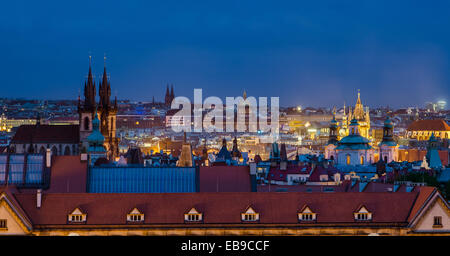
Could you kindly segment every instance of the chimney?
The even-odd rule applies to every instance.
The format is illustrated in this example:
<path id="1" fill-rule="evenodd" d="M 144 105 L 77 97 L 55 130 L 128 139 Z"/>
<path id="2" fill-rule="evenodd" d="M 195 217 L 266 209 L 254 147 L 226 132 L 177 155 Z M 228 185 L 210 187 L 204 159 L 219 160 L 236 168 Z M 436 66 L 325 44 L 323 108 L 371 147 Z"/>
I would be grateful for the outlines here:
<path id="1" fill-rule="evenodd" d="M 41 207 L 42 199 L 42 190 L 40 189 L 37 190 L 36 199 L 36 207 L 39 208 Z"/>
<path id="2" fill-rule="evenodd" d="M 256 175 L 256 163 L 253 162 L 249 164 L 250 166 L 250 175 Z"/>
<path id="3" fill-rule="evenodd" d="M 48 147 L 46 150 L 46 167 L 49 168 L 51 167 L 51 151 Z"/>

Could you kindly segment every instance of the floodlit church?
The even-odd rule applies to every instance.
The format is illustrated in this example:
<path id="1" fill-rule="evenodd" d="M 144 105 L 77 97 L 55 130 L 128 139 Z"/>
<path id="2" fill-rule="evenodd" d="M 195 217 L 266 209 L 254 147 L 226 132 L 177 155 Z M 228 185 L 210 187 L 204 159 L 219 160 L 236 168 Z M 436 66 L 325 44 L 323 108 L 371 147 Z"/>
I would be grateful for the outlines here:
<path id="1" fill-rule="evenodd" d="M 360 93 L 358 89 L 358 96 L 357 101 L 353 110 L 350 106 L 347 113 L 346 108 L 344 104 L 344 114 L 342 118 L 341 128 L 340 126 L 339 135 L 342 137 L 350 135 L 350 125 L 353 119 L 357 119 L 359 126 L 359 134 L 365 138 L 370 139 L 369 133 L 370 129 L 370 115 L 368 107 L 364 107 L 361 101 Z"/>
<path id="2" fill-rule="evenodd" d="M 398 161 L 398 146 L 393 137 L 393 132 L 394 126 L 392 121 L 388 116 L 385 120 L 383 130 L 383 138 L 378 146 L 378 150 L 376 150 L 369 144 L 369 140 L 360 134 L 360 126 L 358 122 L 355 118 L 350 122 L 349 129 L 349 135 L 338 141 L 338 124 L 334 116 L 330 123 L 330 131 L 328 143 L 325 147 L 325 156 L 327 159 L 334 160 L 337 165 L 370 165 L 376 161 L 375 157 L 378 153 L 378 158 L 386 163 L 389 163 L 393 161 Z"/>
<path id="3" fill-rule="evenodd" d="M 360 126 L 357 119 L 353 118 L 350 123 L 348 127 L 349 131 L 349 135 L 345 137 L 338 141 L 337 138 L 337 123 L 334 116 L 330 126 L 330 137 L 328 142 L 325 148 L 325 157 L 328 159 L 334 160 L 336 164 L 341 165 L 353 165 L 351 166 L 361 165 L 363 166 L 372 164 L 374 161 L 374 150 L 369 144 L 369 140 L 360 134 Z"/>
<path id="4" fill-rule="evenodd" d="M 53 156 L 66 155 L 77 155 L 88 152 L 90 145 L 88 138 L 94 131 L 94 119 L 96 114 L 99 122 L 99 130 L 104 138 L 102 142 L 106 152 L 106 157 L 111 160 L 117 157 L 119 153 L 118 148 L 119 139 L 116 136 L 117 98 L 113 104 L 110 100 L 111 92 L 110 82 L 107 75 L 105 66 L 103 76 L 99 83 L 99 102 L 96 101 L 96 87 L 91 68 L 91 64 L 89 64 L 89 70 L 87 79 L 84 84 L 84 102 L 79 96 L 78 103 L 79 125 L 52 125 L 42 124 L 38 115 L 36 125 L 24 125 L 20 126 L 11 141 L 8 152 L 13 153 L 26 154 L 34 154 L 39 153 L 44 155 L 48 148 Z"/>
<path id="5" fill-rule="evenodd" d="M 100 123 L 99 126 L 101 134 L 104 136 L 104 141 L 103 145 L 108 153 L 107 155 L 108 159 L 113 159 L 119 155 L 118 146 L 119 141 L 116 135 L 116 119 L 118 107 L 116 98 L 113 104 L 110 100 L 111 89 L 106 70 L 106 65 L 104 69 L 102 80 L 99 81 L 99 103 L 96 102 L 96 88 L 91 69 L 91 65 L 89 65 L 89 71 L 87 80 L 84 85 L 84 102 L 79 98 L 78 108 L 79 118 L 79 137 L 82 151 L 86 152 L 89 147 L 88 137 L 93 131 L 93 120 L 97 114 Z"/>

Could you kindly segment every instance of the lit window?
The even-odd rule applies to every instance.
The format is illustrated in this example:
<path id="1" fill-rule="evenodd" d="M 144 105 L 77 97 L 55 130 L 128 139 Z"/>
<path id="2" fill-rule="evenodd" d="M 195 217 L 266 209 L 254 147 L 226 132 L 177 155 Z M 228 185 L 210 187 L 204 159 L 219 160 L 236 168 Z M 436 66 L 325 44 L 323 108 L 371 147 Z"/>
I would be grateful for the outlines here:
<path id="1" fill-rule="evenodd" d="M 6 230 L 7 228 L 7 220 L 5 219 L 0 219 L 0 230 Z"/>
<path id="2" fill-rule="evenodd" d="M 143 214 L 136 208 L 135 208 L 128 214 L 127 215 L 127 221 L 130 222 L 140 222 L 144 221 L 144 214 Z"/>
<path id="3" fill-rule="evenodd" d="M 360 164 L 363 165 L 364 165 L 364 156 L 361 156 L 360 160 Z"/>
<path id="4" fill-rule="evenodd" d="M 192 208 L 189 212 L 184 215 L 184 217 L 185 221 L 190 222 L 197 222 L 202 221 L 202 213 L 198 212 L 195 208 Z"/>
<path id="5" fill-rule="evenodd" d="M 300 212 L 298 213 L 298 217 L 299 221 L 315 221 L 316 219 L 316 213 L 313 212 L 308 206 L 304 206 Z"/>
<path id="6" fill-rule="evenodd" d="M 354 216 L 355 220 L 360 221 L 367 221 L 372 219 L 372 213 L 368 211 L 368 210 L 365 206 L 361 206 L 358 211 L 354 213 Z"/>
<path id="7" fill-rule="evenodd" d="M 434 216 L 433 228 L 442 228 L 442 217 L 440 216 Z"/>
<path id="8" fill-rule="evenodd" d="M 242 221 L 249 221 L 247 222 L 258 221 L 259 219 L 259 214 L 250 207 L 249 207 L 246 212 L 242 213 L 241 216 Z"/>
<path id="9" fill-rule="evenodd" d="M 76 208 L 72 213 L 68 215 L 68 221 L 71 222 L 77 223 L 78 222 L 85 222 L 86 220 L 87 214 L 85 214 L 78 208 Z"/>
<path id="10" fill-rule="evenodd" d="M 346 164 L 349 165 L 351 164 L 351 159 L 350 155 L 347 155 L 346 158 Z"/>

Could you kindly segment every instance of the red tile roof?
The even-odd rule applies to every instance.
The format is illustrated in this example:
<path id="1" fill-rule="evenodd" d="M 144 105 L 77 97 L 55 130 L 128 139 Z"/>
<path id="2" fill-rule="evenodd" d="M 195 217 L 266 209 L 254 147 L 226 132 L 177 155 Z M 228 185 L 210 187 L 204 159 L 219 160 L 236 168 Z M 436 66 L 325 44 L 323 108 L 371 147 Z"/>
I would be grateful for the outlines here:
<path id="1" fill-rule="evenodd" d="M 144 224 L 184 224 L 183 213 L 194 207 L 203 214 L 204 224 L 226 224 L 241 223 L 240 214 L 250 206 L 259 212 L 261 224 L 298 224 L 297 213 L 303 205 L 307 205 L 317 213 L 317 223 L 355 223 L 353 212 L 361 205 L 365 205 L 372 213 L 373 217 L 372 223 L 406 223 L 410 215 L 410 210 L 423 201 L 415 198 L 427 198 L 429 194 L 426 188 L 424 196 L 416 192 L 406 193 L 354 193 L 348 192 L 338 193 L 250 193 L 185 193 L 135 194 L 131 193 L 121 194 L 106 194 L 88 193 L 66 194 L 43 194 L 41 209 L 36 208 L 36 194 L 14 194 L 17 200 L 35 225 L 56 225 L 67 224 L 67 214 L 71 213 L 77 207 L 83 210 L 87 215 L 87 224 L 100 225 L 126 224 L 126 215 L 132 208 L 136 207 L 145 214 Z"/>
<path id="2" fill-rule="evenodd" d="M 421 187 L 419 191 L 421 191 L 420 192 L 417 197 L 411 210 L 411 212 L 409 216 L 408 221 L 412 221 L 413 219 L 433 193 L 436 191 L 436 188 L 432 187 Z"/>
<path id="3" fill-rule="evenodd" d="M 288 165 L 286 169 L 287 170 L 282 170 L 281 171 L 280 166 L 275 167 L 271 167 L 268 174 L 268 180 L 283 181 L 287 181 L 287 176 L 285 175 L 292 174 L 298 174 L 309 175 L 311 171 L 311 167 L 306 165 L 302 166 L 296 165 Z"/>
<path id="4" fill-rule="evenodd" d="M 251 192 L 251 183 L 249 166 L 218 166 L 208 166 L 210 167 L 201 166 L 199 170 L 200 192 Z"/>
<path id="5" fill-rule="evenodd" d="M 308 181 L 313 182 L 319 182 L 321 181 L 320 178 L 321 175 L 328 175 L 328 177 L 330 180 L 335 173 L 339 173 L 339 170 L 334 167 L 329 166 L 328 168 L 324 168 L 323 166 L 316 166 L 314 170 L 312 172 L 308 180 Z M 341 179 L 343 179 L 345 175 L 341 175 Z"/>
<path id="6" fill-rule="evenodd" d="M 50 181 L 50 189 L 46 192 L 55 193 L 83 193 L 87 191 L 86 185 L 87 175 L 87 162 L 80 162 L 80 156 L 52 156 L 52 163 Z"/>
<path id="7" fill-rule="evenodd" d="M 38 125 L 21 125 L 18 129 L 10 143 L 67 143 L 72 144 L 79 143 L 79 125 L 45 125 L 42 124 Z"/>
<path id="8" fill-rule="evenodd" d="M 409 131 L 450 131 L 450 126 L 443 120 L 417 120 L 412 123 L 407 129 Z"/>

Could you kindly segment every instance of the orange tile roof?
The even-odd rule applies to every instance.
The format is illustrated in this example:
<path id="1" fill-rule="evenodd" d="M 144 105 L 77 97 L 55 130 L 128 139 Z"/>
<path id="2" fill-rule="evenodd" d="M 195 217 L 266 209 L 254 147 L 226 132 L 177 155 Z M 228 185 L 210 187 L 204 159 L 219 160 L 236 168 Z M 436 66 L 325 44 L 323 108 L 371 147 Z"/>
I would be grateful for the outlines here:
<path id="1" fill-rule="evenodd" d="M 294 193 L 236 192 L 232 193 L 162 193 L 136 194 L 132 193 L 120 194 L 103 194 L 97 193 L 43 194 L 42 208 L 36 209 L 36 194 L 14 194 L 25 211 L 36 225 L 62 225 L 67 224 L 67 215 L 77 207 L 83 210 L 87 215 L 87 225 L 126 225 L 126 214 L 136 206 L 145 216 L 145 224 L 184 224 L 183 213 L 194 207 L 204 215 L 204 224 L 241 224 L 240 214 L 250 206 L 260 214 L 260 224 L 298 224 L 297 213 L 303 205 L 307 205 L 317 213 L 317 223 L 327 223 L 336 224 L 355 223 L 353 212 L 361 205 L 365 205 L 374 214 L 371 223 L 402 223 L 406 225 L 412 208 L 420 204 L 421 200 L 415 200 L 419 193 L 415 192 L 379 193 L 360 193 L 346 192 L 324 193 Z M 427 193 L 418 197 L 427 199 Z"/>
<path id="2" fill-rule="evenodd" d="M 408 128 L 406 129 L 409 131 L 450 131 L 450 126 L 443 120 L 417 120 L 410 124 Z"/>

